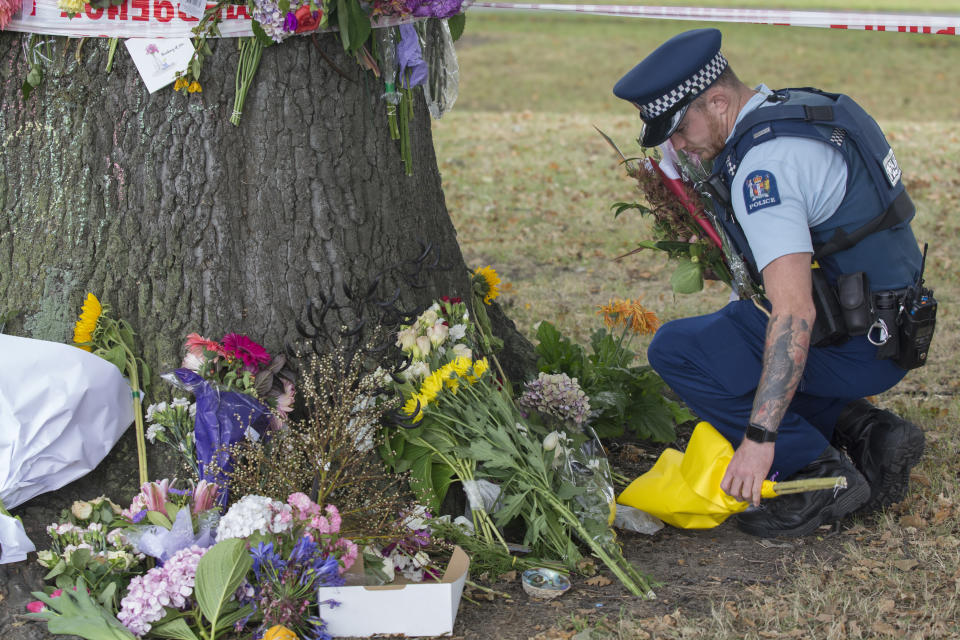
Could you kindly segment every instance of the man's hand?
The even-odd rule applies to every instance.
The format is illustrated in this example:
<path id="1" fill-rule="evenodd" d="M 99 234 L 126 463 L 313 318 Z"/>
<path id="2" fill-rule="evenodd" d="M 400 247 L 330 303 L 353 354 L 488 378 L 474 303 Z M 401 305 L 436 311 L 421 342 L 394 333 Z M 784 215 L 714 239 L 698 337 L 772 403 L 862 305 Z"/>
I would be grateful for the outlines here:
<path id="1" fill-rule="evenodd" d="M 750 501 L 756 506 L 760 503 L 762 483 L 771 468 L 774 457 L 774 443 L 758 443 L 750 440 L 744 439 L 734 454 L 727 468 L 720 485 L 722 490 L 737 500 Z"/>

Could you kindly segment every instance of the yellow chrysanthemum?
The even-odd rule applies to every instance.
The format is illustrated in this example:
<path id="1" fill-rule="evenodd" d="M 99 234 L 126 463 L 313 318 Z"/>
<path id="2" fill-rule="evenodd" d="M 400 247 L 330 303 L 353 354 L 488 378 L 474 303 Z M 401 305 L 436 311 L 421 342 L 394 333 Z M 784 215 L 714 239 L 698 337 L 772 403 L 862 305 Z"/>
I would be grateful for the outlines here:
<path id="1" fill-rule="evenodd" d="M 420 389 L 420 396 L 427 402 L 431 402 L 435 400 L 437 396 L 442 390 L 444 382 L 444 378 L 440 370 L 433 372 L 425 378 Z"/>
<path id="2" fill-rule="evenodd" d="M 473 285 L 477 293 L 483 296 L 483 302 L 488 305 L 494 299 L 499 296 L 499 291 L 498 287 L 501 281 L 495 270 L 489 266 L 477 268 L 474 273 Z"/>
<path id="3" fill-rule="evenodd" d="M 647 309 L 638 301 L 633 300 L 611 299 L 609 303 L 600 307 L 598 314 L 603 315 L 605 325 L 610 328 L 621 326 L 629 328 L 632 332 L 638 335 L 651 334 L 655 332 L 659 325 L 659 320 L 656 313 Z"/>
<path id="4" fill-rule="evenodd" d="M 408 399 L 402 408 L 402 411 L 408 416 L 412 417 L 412 422 L 415 423 L 421 420 L 423 416 L 423 413 L 422 409 L 426 406 L 425 400 L 420 395 L 416 394 Z"/>
<path id="5" fill-rule="evenodd" d="M 480 378 L 488 371 L 489 367 L 488 362 L 486 358 L 481 358 L 483 359 L 478 360 L 473 363 L 473 373 L 476 378 Z"/>
<path id="6" fill-rule="evenodd" d="M 176 79 L 174 87 L 174 91 L 179 91 L 185 89 L 189 86 L 189 82 L 186 78 L 181 76 Z"/>
<path id="7" fill-rule="evenodd" d="M 472 364 L 470 358 L 460 356 L 454 359 L 449 365 L 458 377 L 464 377 L 469 370 Z"/>
<path id="8" fill-rule="evenodd" d="M 83 343 L 88 343 L 92 341 L 98 322 L 103 310 L 100 302 L 92 293 L 88 293 L 83 305 L 81 313 L 76 323 L 73 340 L 82 349 L 91 351 L 90 347 Z"/>
<path id="9" fill-rule="evenodd" d="M 202 87 L 198 81 L 192 81 L 187 88 L 187 91 L 190 93 L 202 92 Z"/>

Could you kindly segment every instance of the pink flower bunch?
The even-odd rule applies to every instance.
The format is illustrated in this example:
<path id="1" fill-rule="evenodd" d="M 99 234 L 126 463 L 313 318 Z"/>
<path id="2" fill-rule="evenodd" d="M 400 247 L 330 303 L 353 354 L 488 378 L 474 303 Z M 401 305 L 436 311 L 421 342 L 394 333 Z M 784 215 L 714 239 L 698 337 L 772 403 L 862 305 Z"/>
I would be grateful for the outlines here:
<path id="1" fill-rule="evenodd" d="M 13 15 L 17 13 L 20 9 L 22 4 L 22 0 L 0 0 L 0 30 L 4 30 L 11 20 Z"/>
<path id="2" fill-rule="evenodd" d="M 293 529 L 301 536 L 305 535 L 324 546 L 327 552 L 334 555 L 341 561 L 341 573 L 351 567 L 358 555 L 358 546 L 350 540 L 339 536 L 342 520 L 337 507 L 332 504 L 322 508 L 304 494 L 299 492 L 289 495 L 287 502 L 294 510 L 295 523 Z"/>
<path id="3" fill-rule="evenodd" d="M 136 576 L 130 582 L 126 596 L 121 601 L 121 608 L 116 617 L 133 633 L 140 636 L 149 632 L 153 623 L 163 618 L 166 614 L 166 607 L 181 609 L 186 607 L 189 599 L 193 594 L 197 565 L 207 549 L 195 546 L 179 550 L 162 566 L 155 567 L 142 576 Z"/>
<path id="4" fill-rule="evenodd" d="M 227 333 L 219 343 L 195 333 L 187 335 L 185 344 L 186 352 L 180 367 L 194 372 L 221 391 L 237 391 L 252 396 L 272 408 L 271 425 L 275 428 L 282 427 L 294 406 L 295 390 L 292 373 L 285 368 L 286 360 L 283 355 L 272 357 L 264 347 L 244 334 Z"/>

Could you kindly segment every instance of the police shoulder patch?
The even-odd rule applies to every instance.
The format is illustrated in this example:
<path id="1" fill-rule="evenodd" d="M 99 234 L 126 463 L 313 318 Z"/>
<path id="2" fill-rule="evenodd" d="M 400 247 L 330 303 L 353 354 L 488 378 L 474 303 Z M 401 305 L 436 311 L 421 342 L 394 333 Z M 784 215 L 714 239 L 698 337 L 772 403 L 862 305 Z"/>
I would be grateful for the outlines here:
<path id="1" fill-rule="evenodd" d="M 775 177 L 771 171 L 761 170 L 750 172 L 743 185 L 743 196 L 747 214 L 751 214 L 761 209 L 779 204 L 781 202 Z"/>

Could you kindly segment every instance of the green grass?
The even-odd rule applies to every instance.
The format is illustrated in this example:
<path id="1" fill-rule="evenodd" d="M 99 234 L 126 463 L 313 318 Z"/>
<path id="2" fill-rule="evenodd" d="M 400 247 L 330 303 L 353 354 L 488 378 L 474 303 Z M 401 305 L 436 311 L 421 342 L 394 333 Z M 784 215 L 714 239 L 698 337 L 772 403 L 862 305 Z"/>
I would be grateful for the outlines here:
<path id="1" fill-rule="evenodd" d="M 812 86 L 849 93 L 879 119 L 960 120 L 960 102 L 947 99 L 960 57 L 960 37 L 740 24 L 718 24 L 543 13 L 468 13 L 467 28 L 457 47 L 461 76 L 456 112 L 473 111 L 599 114 L 631 114 L 631 108 L 612 94 L 612 87 L 624 73 L 673 33 L 705 26 L 719 26 L 724 33 L 723 50 L 740 77 L 749 84 L 764 82 L 774 88 L 784 86 Z"/>
<path id="2" fill-rule="evenodd" d="M 596 628 L 594 637 L 657 637 L 691 637 L 685 629 L 699 629 L 703 638 L 958 637 L 960 490 L 956 473 L 960 380 L 960 279 L 958 275 L 960 168 L 960 90 L 955 83 L 960 37 L 723 24 L 725 52 L 744 81 L 777 87 L 811 85 L 852 94 L 881 122 L 896 152 L 918 211 L 914 226 L 918 240 L 931 242 L 926 275 L 941 304 L 930 364 L 909 374 L 903 383 L 876 400 L 924 426 L 929 444 L 908 500 L 882 517 L 863 521 L 856 535 L 843 536 L 844 559 L 831 566 L 807 557 L 788 569 L 775 588 L 759 586 L 714 603 L 714 614 L 696 619 L 677 614 L 676 626 L 657 627 L 658 621 L 633 618 L 629 612 Z M 669 284 L 670 267 L 659 253 L 644 252 L 619 261 L 613 260 L 650 235 L 646 222 L 630 212 L 614 220 L 609 204 L 636 198 L 636 191 L 593 126 L 608 132 L 626 153 L 635 152 L 639 123 L 632 107 L 613 98 L 609 90 L 623 72 L 670 35 L 700 24 L 551 14 L 472 13 L 458 51 L 461 70 L 460 97 L 453 111 L 434 123 L 434 138 L 447 201 L 466 259 L 472 266 L 493 265 L 508 285 L 501 301 L 522 331 L 532 338 L 536 322 L 547 319 L 582 342 L 599 323 L 595 309 L 612 297 L 639 297 L 664 319 L 709 312 L 724 304 L 728 293 L 716 282 L 700 295 L 673 296 Z M 903 3 L 850 2 L 848 8 L 912 10 Z M 923 9 L 944 11 L 948 3 L 930 3 Z M 917 566 L 904 570 L 904 559 L 917 559 Z M 807 4 L 780 2 L 798 8 Z"/>

